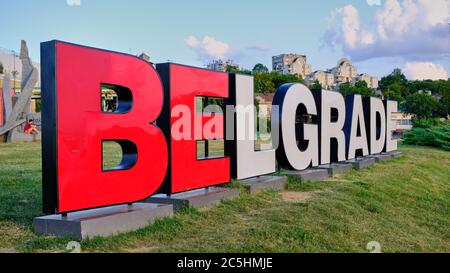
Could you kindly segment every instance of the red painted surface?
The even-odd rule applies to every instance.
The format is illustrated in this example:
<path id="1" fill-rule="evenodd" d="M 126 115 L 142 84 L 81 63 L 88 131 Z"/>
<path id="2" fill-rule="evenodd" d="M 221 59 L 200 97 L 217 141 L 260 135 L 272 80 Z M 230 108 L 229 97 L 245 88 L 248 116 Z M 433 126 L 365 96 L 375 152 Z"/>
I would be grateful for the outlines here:
<path id="1" fill-rule="evenodd" d="M 187 191 L 193 189 L 216 185 L 230 182 L 230 159 L 228 158 L 197 160 L 197 147 L 196 140 L 203 140 L 203 135 L 202 130 L 191 130 L 191 140 L 177 140 L 171 139 L 171 172 L 172 193 Z M 203 128 L 200 126 L 206 122 L 202 119 L 194 118 L 195 109 L 195 97 L 198 96 L 228 98 L 228 74 L 215 72 L 181 65 L 170 64 L 170 108 L 171 110 L 178 105 L 187 105 L 191 110 L 191 128 L 196 128 L 194 122 L 200 120 L 200 124 L 197 128 Z M 177 121 L 178 117 L 171 117 L 170 123 L 172 124 Z M 222 131 L 223 138 L 223 127 L 218 129 Z"/>
<path id="2" fill-rule="evenodd" d="M 103 206 L 139 201 L 153 194 L 160 186 L 166 174 L 168 163 L 168 153 L 166 140 L 161 130 L 150 123 L 156 120 L 162 109 L 163 91 L 160 79 L 154 68 L 143 60 L 126 55 L 57 42 L 56 50 L 57 74 L 57 135 L 58 209 L 59 213 Z M 138 156 L 136 164 L 128 170 L 112 171 L 106 172 L 102 171 L 102 140 L 129 140 L 137 146 Z M 133 107 L 127 114 L 109 114 L 101 112 L 101 102 L 100 89 L 101 83 L 124 86 L 130 89 L 133 95 Z"/>

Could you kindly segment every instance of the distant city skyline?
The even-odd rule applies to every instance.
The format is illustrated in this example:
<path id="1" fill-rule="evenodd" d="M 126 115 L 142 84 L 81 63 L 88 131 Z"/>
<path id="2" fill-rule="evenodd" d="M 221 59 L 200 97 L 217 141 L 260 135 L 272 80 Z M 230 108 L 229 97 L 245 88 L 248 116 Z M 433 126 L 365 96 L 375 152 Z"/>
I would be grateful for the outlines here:
<path id="1" fill-rule="evenodd" d="M 152 61 L 157 63 L 169 60 L 180 63 L 202 67 L 214 59 L 230 59 L 243 68 L 251 69 L 257 63 L 262 63 L 270 69 L 273 56 L 285 53 L 294 53 L 307 55 L 313 71 L 331 69 L 341 57 L 349 58 L 359 70 L 380 77 L 389 73 L 395 68 L 401 68 L 410 79 L 431 78 L 448 78 L 450 70 L 450 0 L 376 0 L 358 1 L 354 0 L 306 1 L 296 1 L 292 0 L 248 2 L 234 0 L 228 1 L 177 1 L 173 0 L 159 1 L 133 0 L 74 0 L 4 1 L 0 2 L 2 8 L 1 47 L 18 51 L 21 39 L 27 39 L 32 59 L 39 63 L 39 42 L 55 39 L 137 55 L 143 52 L 149 54 Z"/>

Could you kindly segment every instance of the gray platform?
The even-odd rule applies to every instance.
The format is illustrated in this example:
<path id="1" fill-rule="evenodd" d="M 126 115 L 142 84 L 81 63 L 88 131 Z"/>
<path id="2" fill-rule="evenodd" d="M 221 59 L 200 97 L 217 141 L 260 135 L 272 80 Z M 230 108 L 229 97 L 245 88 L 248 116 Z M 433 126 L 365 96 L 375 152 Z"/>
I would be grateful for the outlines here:
<path id="1" fill-rule="evenodd" d="M 396 158 L 401 157 L 402 153 L 398 151 L 392 151 L 388 153 L 383 153 L 389 155 L 393 158 Z"/>
<path id="2" fill-rule="evenodd" d="M 375 162 L 387 161 L 392 159 L 392 156 L 389 154 L 377 154 L 375 155 L 370 155 L 366 157 L 369 158 L 374 158 L 375 160 Z"/>
<path id="3" fill-rule="evenodd" d="M 337 174 L 340 174 L 350 172 L 353 168 L 352 164 L 348 163 L 333 163 L 331 164 L 321 165 L 316 168 L 319 169 L 323 169 L 327 170 L 330 175 L 333 176 Z"/>
<path id="4" fill-rule="evenodd" d="M 287 178 L 286 176 L 260 176 L 260 177 L 243 180 L 241 182 L 244 186 L 248 190 L 250 194 L 256 194 L 261 191 L 266 189 L 277 190 L 281 191 L 285 189 Z"/>
<path id="5" fill-rule="evenodd" d="M 346 161 L 348 163 L 352 164 L 354 169 L 360 170 L 371 165 L 375 164 L 376 161 L 375 158 L 361 157 L 356 158 L 358 159 L 354 159 Z"/>
<path id="6" fill-rule="evenodd" d="M 218 203 L 222 200 L 231 199 L 240 196 L 240 190 L 238 189 L 222 187 L 211 187 L 209 188 L 202 189 L 181 193 L 175 194 L 168 196 L 163 194 L 155 195 L 146 200 L 145 202 L 165 204 L 171 204 L 174 206 L 174 210 L 176 211 L 186 206 L 191 206 L 196 208 L 200 208 L 209 207 L 214 205 Z"/>
<path id="7" fill-rule="evenodd" d="M 284 173 L 288 175 L 299 176 L 302 180 L 307 181 L 322 181 L 328 179 L 330 176 L 329 171 L 325 169 L 321 169 L 312 168 L 301 171 L 285 171 Z"/>
<path id="8" fill-rule="evenodd" d="M 89 210 L 80 212 L 70 213 L 65 217 L 58 215 L 53 215 L 34 218 L 34 228 L 36 233 L 40 235 L 62 237 L 70 237 L 79 239 L 83 239 L 97 237 L 105 237 L 135 230 L 146 227 L 157 219 L 167 217 L 173 214 L 173 205 L 142 203 L 136 203 L 130 206 L 125 205 Z"/>

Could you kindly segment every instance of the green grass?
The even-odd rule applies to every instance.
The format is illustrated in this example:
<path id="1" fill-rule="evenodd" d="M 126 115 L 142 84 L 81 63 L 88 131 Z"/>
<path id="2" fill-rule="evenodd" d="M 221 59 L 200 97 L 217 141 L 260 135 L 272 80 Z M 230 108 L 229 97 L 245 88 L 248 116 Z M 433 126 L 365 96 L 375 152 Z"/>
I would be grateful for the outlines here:
<path id="1" fill-rule="evenodd" d="M 367 242 L 377 241 L 381 244 L 383 252 L 450 252 L 450 153 L 432 148 L 401 146 L 404 157 L 387 162 L 377 164 L 364 170 L 337 176 L 328 181 L 316 183 L 305 183 L 290 177 L 288 183 L 288 191 L 314 192 L 312 199 L 303 203 L 284 202 L 279 192 L 265 191 L 254 197 L 244 193 L 237 199 L 223 202 L 219 205 L 207 210 L 186 209 L 170 218 L 161 220 L 146 228 L 133 232 L 108 238 L 97 238 L 81 242 L 82 250 L 88 252 L 366 252 Z M 27 144 L 0 144 L 0 251 L 31 252 L 64 252 L 70 240 L 36 236 L 32 230 L 32 218 L 41 215 L 40 143 Z M 239 182 L 233 183 L 239 187 Z"/>

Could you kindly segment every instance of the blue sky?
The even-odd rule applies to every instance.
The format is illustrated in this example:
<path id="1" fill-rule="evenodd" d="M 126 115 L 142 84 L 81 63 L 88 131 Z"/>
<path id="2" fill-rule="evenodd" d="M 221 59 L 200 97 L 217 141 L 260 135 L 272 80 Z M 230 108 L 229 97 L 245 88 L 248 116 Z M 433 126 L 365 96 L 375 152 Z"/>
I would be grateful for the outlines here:
<path id="1" fill-rule="evenodd" d="M 163 62 L 169 60 L 190 65 L 203 66 L 207 60 L 217 57 L 231 58 L 246 68 L 250 68 L 259 61 L 270 67 L 272 55 L 283 53 L 295 53 L 306 54 L 314 70 L 332 68 L 341 57 L 348 57 L 355 61 L 361 73 L 366 72 L 380 76 L 386 74 L 396 67 L 403 68 L 410 64 L 411 75 L 450 72 L 450 32 L 447 25 L 450 20 L 450 0 L 413 0 L 405 2 L 401 0 L 329 0 L 301 1 L 297 0 L 257 1 L 228 0 L 224 1 L 206 0 L 179 1 L 175 0 L 15 0 L 0 0 L 1 18 L 0 47 L 18 50 L 21 38 L 27 40 L 32 58 L 39 61 L 39 42 L 55 39 L 117 51 L 136 54 L 144 51 L 150 55 L 153 62 Z M 423 47 L 423 40 L 411 43 L 411 39 L 425 38 L 429 35 L 431 46 Z M 426 12 L 428 17 L 414 13 L 414 9 Z M 436 7 L 425 2 L 439 2 Z M 416 30 L 411 34 L 412 26 Z"/>

